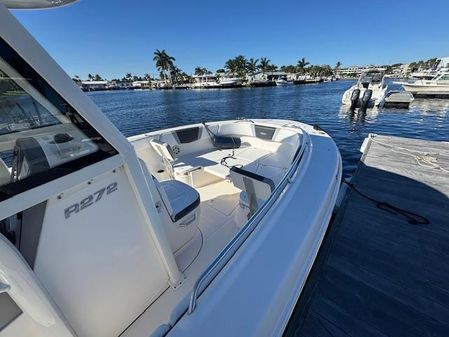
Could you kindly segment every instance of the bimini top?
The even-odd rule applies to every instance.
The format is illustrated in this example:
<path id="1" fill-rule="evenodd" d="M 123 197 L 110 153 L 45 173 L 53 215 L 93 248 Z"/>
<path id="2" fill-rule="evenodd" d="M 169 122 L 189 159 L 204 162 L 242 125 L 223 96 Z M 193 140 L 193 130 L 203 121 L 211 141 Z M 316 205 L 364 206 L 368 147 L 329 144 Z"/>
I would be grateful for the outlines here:
<path id="1" fill-rule="evenodd" d="M 3 3 L 7 8 L 14 9 L 39 9 L 59 7 L 67 5 L 75 2 L 79 0 L 0 0 L 0 3 Z"/>

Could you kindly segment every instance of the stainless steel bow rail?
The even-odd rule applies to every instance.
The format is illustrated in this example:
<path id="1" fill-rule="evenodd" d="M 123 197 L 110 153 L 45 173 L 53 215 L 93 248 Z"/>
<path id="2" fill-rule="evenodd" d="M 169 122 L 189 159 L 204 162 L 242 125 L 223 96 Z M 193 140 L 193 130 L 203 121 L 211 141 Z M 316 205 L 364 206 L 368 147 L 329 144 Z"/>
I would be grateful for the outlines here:
<path id="1" fill-rule="evenodd" d="M 191 314 L 195 310 L 198 298 L 206 288 L 213 280 L 229 261 L 257 226 L 263 217 L 270 209 L 273 204 L 278 200 L 278 196 L 282 193 L 286 185 L 293 181 L 293 177 L 296 172 L 301 160 L 304 156 L 306 149 L 309 149 L 310 139 L 309 135 L 303 130 L 302 137 L 303 135 L 302 143 L 296 153 L 292 164 L 289 170 L 284 176 L 281 181 L 267 200 L 248 222 L 226 246 L 215 259 L 201 275 L 196 282 L 192 291 L 188 310 L 188 314 Z"/>

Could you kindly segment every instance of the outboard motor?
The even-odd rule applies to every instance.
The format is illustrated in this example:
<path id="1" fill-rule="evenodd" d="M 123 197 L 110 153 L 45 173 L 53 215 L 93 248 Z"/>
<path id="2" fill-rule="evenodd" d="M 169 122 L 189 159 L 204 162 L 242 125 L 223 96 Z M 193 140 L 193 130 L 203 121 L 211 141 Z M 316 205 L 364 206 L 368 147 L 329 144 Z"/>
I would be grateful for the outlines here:
<path id="1" fill-rule="evenodd" d="M 354 89 L 351 94 L 351 101 L 350 110 L 353 110 L 357 105 L 359 99 L 360 93 L 360 89 Z"/>
<path id="2" fill-rule="evenodd" d="M 361 105 L 361 109 L 365 110 L 368 106 L 372 96 L 372 91 L 371 89 L 367 89 L 364 93 L 362 99 Z"/>

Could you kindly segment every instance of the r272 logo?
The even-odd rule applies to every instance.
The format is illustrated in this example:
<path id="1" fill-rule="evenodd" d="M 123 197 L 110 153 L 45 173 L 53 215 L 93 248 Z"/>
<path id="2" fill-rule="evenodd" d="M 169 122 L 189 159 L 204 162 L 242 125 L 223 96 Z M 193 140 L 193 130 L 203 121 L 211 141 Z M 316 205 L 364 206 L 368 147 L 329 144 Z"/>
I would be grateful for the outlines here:
<path id="1" fill-rule="evenodd" d="M 75 214 L 83 210 L 97 202 L 100 201 L 105 194 L 108 195 L 116 191 L 117 189 L 117 182 L 114 182 L 91 194 L 84 198 L 78 203 L 76 203 L 64 209 L 64 213 L 66 220 L 73 214 Z"/>

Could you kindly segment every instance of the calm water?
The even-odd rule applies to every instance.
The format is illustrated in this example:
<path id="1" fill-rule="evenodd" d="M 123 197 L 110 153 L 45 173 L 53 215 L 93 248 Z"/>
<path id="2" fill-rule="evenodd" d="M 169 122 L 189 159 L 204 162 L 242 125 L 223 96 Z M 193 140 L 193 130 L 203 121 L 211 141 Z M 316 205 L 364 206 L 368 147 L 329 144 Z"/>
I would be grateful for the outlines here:
<path id="1" fill-rule="evenodd" d="M 342 93 L 352 85 L 353 81 L 338 81 L 334 82 L 300 86 L 216 90 L 136 91 L 96 92 L 89 94 L 116 126 L 127 136 L 175 126 L 207 121 L 234 119 L 239 117 L 254 118 L 274 118 L 298 120 L 310 124 L 318 124 L 333 137 L 339 148 L 342 155 L 345 175 L 352 174 L 360 157 L 359 147 L 368 133 L 376 133 L 434 140 L 449 140 L 449 100 L 415 100 L 409 109 L 385 109 L 381 111 L 372 109 L 364 113 L 347 113 L 340 105 Z M 390 89 L 397 89 L 394 85 L 390 85 Z"/>

